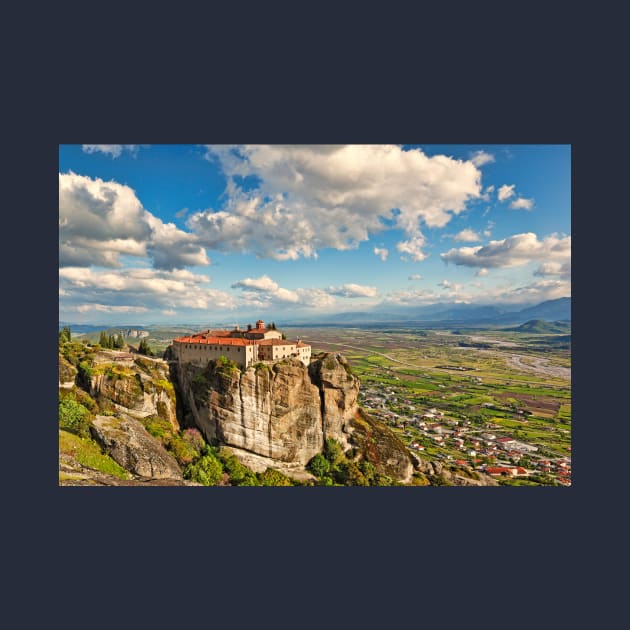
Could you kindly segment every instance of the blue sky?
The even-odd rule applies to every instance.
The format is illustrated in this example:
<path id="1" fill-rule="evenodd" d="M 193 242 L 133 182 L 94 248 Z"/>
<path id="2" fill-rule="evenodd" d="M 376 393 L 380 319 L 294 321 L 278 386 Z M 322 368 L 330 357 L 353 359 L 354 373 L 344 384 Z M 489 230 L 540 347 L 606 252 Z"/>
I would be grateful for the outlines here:
<path id="1" fill-rule="evenodd" d="M 571 248 L 570 145 L 552 145 L 61 145 L 59 149 L 59 320 L 80 323 L 244 323 L 258 317 L 280 321 L 334 312 L 421 306 L 438 302 L 482 304 L 528 305 L 570 295 Z"/>

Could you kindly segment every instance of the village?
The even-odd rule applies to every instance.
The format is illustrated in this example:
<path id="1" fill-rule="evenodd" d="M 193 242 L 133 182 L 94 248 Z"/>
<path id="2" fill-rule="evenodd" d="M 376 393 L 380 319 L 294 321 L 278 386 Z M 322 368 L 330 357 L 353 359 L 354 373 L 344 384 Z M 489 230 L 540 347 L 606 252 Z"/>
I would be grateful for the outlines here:
<path id="1" fill-rule="evenodd" d="M 491 475 L 507 485 L 520 485 L 517 479 L 535 481 L 543 484 L 551 482 L 566 486 L 571 486 L 571 459 L 559 453 L 518 440 L 506 433 L 505 428 L 489 419 L 480 424 L 478 420 L 450 411 L 445 412 L 435 407 L 422 409 L 400 391 L 396 391 L 393 387 L 383 388 L 367 385 L 360 391 L 359 401 L 366 411 L 392 428 L 412 452 L 422 453 L 422 458 L 442 460 Z"/>

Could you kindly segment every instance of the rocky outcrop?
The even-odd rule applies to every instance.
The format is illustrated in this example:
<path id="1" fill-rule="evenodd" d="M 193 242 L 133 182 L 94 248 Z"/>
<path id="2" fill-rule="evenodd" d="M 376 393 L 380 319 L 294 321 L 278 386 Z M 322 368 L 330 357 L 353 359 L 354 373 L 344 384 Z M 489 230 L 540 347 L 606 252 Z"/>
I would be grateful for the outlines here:
<path id="1" fill-rule="evenodd" d="M 275 460 L 304 464 L 323 449 L 323 438 L 319 393 L 318 388 L 310 382 L 307 370 L 300 361 L 291 359 L 271 366 L 251 367 L 242 372 L 237 368 L 209 363 L 208 368 L 201 369 L 188 364 L 178 366 L 177 373 L 184 404 L 189 410 L 195 423 L 204 434 L 207 440 L 217 440 L 224 444 Z"/>
<path id="2" fill-rule="evenodd" d="M 386 426 L 376 421 L 359 408 L 348 422 L 347 426 L 351 434 L 351 443 L 358 449 L 361 456 L 373 465 L 378 473 L 388 476 L 403 483 L 407 483 L 411 481 L 414 469 L 408 450 L 402 441 Z"/>
<path id="3" fill-rule="evenodd" d="M 311 380 L 317 385 L 321 398 L 321 412 L 323 423 L 324 438 L 333 438 L 339 441 L 345 449 L 350 448 L 349 437 L 351 430 L 349 423 L 354 417 L 358 410 L 357 400 L 360 386 L 358 378 L 352 375 L 350 367 L 346 359 L 341 354 L 325 353 L 316 357 L 310 364 L 308 369 Z"/>
<path id="4" fill-rule="evenodd" d="M 59 366 L 58 370 L 59 378 L 59 388 L 70 389 L 75 385 L 75 380 L 78 372 L 76 368 L 59 353 Z"/>
<path id="5" fill-rule="evenodd" d="M 379 472 L 404 483 L 411 479 L 413 468 L 406 446 L 387 428 L 366 415 L 358 406 L 359 381 L 351 372 L 348 362 L 341 356 L 334 353 L 323 353 L 314 358 L 308 368 L 296 359 L 287 359 L 274 364 L 253 366 L 243 371 L 234 366 L 211 361 L 205 369 L 171 360 L 172 376 L 178 387 L 180 400 L 190 423 L 196 425 L 209 441 L 217 441 L 232 448 L 243 462 L 249 452 L 257 462 L 280 462 L 284 465 L 304 465 L 316 454 L 322 452 L 325 439 L 334 438 L 347 450 L 354 447 L 356 459 L 366 458 Z"/>
<path id="6" fill-rule="evenodd" d="M 182 480 L 182 473 L 176 461 L 155 438 L 150 435 L 139 421 L 130 417 L 118 417 L 97 415 L 90 428 L 92 435 L 105 451 L 109 455 L 121 466 L 132 473 L 141 477 L 156 479 L 171 479 Z"/>
<path id="7" fill-rule="evenodd" d="M 101 404 L 116 411 L 141 418 L 155 415 L 168 420 L 176 431 L 179 427 L 176 412 L 176 401 L 174 388 L 170 380 L 168 364 L 164 362 L 138 357 L 128 365 L 101 362 L 95 365 L 89 378 L 89 394 Z"/>

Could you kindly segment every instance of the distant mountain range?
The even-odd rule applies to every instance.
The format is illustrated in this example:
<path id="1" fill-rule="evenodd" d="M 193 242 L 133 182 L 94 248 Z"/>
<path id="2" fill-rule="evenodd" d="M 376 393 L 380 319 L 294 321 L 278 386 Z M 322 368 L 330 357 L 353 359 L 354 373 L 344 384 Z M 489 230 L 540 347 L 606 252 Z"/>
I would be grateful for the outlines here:
<path id="1" fill-rule="evenodd" d="M 355 324 L 409 322 L 445 322 L 488 325 L 497 324 L 505 325 L 526 323 L 531 320 L 544 320 L 548 321 L 571 320 L 571 297 L 565 297 L 540 303 L 536 305 L 516 310 L 511 306 L 456 304 L 441 303 L 420 307 L 390 307 L 386 310 L 382 307 L 369 311 L 348 312 L 326 315 L 315 318 L 304 319 L 299 323 L 312 325 L 317 323 L 350 325 Z"/>
<path id="2" fill-rule="evenodd" d="M 571 334 L 571 321 L 556 321 L 550 322 L 540 319 L 534 319 L 526 322 L 516 327 L 504 329 L 507 330 L 521 332 L 527 332 L 537 334 Z"/>
<path id="3" fill-rule="evenodd" d="M 564 297 L 521 308 L 510 305 L 485 305 L 440 303 L 424 306 L 402 306 L 380 305 L 369 311 L 346 312 L 299 318 L 295 317 L 267 317 L 269 321 L 275 320 L 280 325 L 300 326 L 333 325 L 347 326 L 352 325 L 426 323 L 445 323 L 457 325 L 499 325 L 503 326 L 523 324 L 532 320 L 541 320 L 554 322 L 571 320 L 571 297 Z M 67 322 L 59 322 L 59 329 L 68 324 L 75 333 L 87 333 L 104 329 L 117 329 L 132 328 L 138 330 L 146 330 L 154 327 L 141 325 L 126 326 L 75 324 Z M 164 324 L 155 327 L 172 329 L 174 325 Z M 207 326 L 199 324 L 197 328 Z M 196 326 L 189 325 L 193 330 Z"/>

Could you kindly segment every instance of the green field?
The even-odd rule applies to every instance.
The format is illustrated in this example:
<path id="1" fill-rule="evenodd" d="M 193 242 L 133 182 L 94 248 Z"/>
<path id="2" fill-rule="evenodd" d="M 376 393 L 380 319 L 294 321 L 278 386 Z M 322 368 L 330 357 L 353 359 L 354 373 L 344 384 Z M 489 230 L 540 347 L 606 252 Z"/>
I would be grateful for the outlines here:
<path id="1" fill-rule="evenodd" d="M 313 346 L 313 352 L 330 351 L 343 353 L 351 362 L 353 373 L 361 379 L 361 405 L 387 423 L 408 444 L 416 443 L 425 447 L 420 456 L 427 459 L 464 460 L 471 467 L 506 456 L 500 451 L 493 457 L 469 456 L 471 440 L 467 438 L 467 446 L 457 447 L 448 438 L 440 445 L 429 435 L 417 427 L 418 416 L 430 409 L 436 409 L 452 422 L 476 435 L 484 431 L 511 438 L 537 449 L 533 454 L 522 457 L 521 462 L 533 466 L 537 460 L 571 457 L 571 413 L 570 346 L 563 336 L 494 330 L 471 330 L 455 332 L 444 330 L 392 328 L 385 331 L 355 328 L 305 328 L 294 331 Z M 553 475 L 532 474 L 531 478 L 501 479 L 500 483 L 507 485 L 543 485 L 554 482 Z"/>

